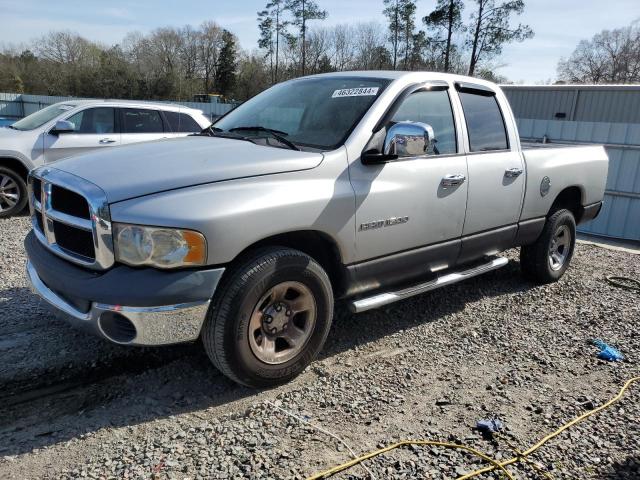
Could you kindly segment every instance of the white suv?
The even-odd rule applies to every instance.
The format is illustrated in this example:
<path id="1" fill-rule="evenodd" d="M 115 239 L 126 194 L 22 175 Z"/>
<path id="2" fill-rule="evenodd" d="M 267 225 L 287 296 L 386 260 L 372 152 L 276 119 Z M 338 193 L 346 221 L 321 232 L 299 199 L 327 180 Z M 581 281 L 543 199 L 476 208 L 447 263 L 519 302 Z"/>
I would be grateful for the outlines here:
<path id="1" fill-rule="evenodd" d="M 27 205 L 26 178 L 28 171 L 35 167 L 94 149 L 160 139 L 177 137 L 199 132 L 210 125 L 210 121 L 201 111 L 171 104 L 125 101 L 101 100 L 75 100 L 52 105 L 30 115 L 5 128 L 0 128 L 0 217 L 6 217 L 19 212 Z"/>

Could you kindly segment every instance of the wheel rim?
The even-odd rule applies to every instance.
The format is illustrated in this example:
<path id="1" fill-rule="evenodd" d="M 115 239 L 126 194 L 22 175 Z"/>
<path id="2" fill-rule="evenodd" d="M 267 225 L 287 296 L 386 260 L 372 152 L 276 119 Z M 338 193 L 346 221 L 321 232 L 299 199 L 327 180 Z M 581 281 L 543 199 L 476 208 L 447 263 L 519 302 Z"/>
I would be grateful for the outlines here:
<path id="1" fill-rule="evenodd" d="M 20 199 L 20 191 L 17 182 L 11 177 L 4 174 L 0 174 L 0 212 L 6 211 L 15 207 Z"/>
<path id="2" fill-rule="evenodd" d="M 549 263 L 552 270 L 556 271 L 561 269 L 564 265 L 569 255 L 571 244 L 571 232 L 568 226 L 563 225 L 558 228 L 553 236 L 549 250 Z"/>
<path id="3" fill-rule="evenodd" d="M 261 298 L 254 309 L 249 322 L 249 341 L 252 352 L 262 362 L 273 365 L 282 364 L 293 358 L 304 349 L 313 331 L 316 321 L 317 311 L 315 298 L 308 287 L 298 282 L 282 282 L 269 289 Z"/>

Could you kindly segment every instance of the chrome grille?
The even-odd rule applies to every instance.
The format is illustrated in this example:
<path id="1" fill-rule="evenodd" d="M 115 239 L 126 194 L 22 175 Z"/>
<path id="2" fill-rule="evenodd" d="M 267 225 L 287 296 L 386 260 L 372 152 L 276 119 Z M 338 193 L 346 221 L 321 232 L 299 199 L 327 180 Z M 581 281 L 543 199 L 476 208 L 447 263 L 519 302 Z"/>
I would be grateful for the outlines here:
<path id="1" fill-rule="evenodd" d="M 94 269 L 105 269 L 113 266 L 114 258 L 110 216 L 106 196 L 100 188 L 89 182 L 66 172 L 49 167 L 40 167 L 29 174 L 29 198 L 33 229 L 39 241 L 57 255 L 77 264 Z"/>

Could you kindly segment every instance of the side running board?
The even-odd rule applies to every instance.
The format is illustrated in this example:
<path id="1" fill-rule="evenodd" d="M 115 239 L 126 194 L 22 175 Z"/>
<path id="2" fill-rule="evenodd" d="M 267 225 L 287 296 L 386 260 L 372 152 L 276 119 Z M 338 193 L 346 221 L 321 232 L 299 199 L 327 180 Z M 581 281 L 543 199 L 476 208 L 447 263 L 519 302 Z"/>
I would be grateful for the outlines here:
<path id="1" fill-rule="evenodd" d="M 388 304 L 430 291 L 441 287 L 459 282 L 467 279 L 499 268 L 505 266 L 508 262 L 508 258 L 498 257 L 493 257 L 487 263 L 465 270 L 449 273 L 428 282 L 402 289 L 397 291 L 380 293 L 370 297 L 355 300 L 350 303 L 350 307 L 351 311 L 358 313 L 383 306 Z"/>

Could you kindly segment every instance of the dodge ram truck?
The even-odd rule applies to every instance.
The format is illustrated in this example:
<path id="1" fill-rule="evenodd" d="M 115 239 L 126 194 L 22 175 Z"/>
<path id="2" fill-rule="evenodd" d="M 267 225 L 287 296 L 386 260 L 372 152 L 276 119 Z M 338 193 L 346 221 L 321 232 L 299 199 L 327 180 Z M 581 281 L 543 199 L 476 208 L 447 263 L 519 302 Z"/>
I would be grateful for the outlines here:
<path id="1" fill-rule="evenodd" d="M 91 152 L 31 171 L 28 184 L 33 230 L 26 236 L 27 274 L 34 291 L 73 324 L 122 345 L 160 345 L 201 340 L 213 364 L 233 381 L 254 387 L 266 387 L 291 380 L 313 361 L 327 339 L 337 298 L 356 312 L 366 311 L 499 268 L 509 261 L 498 253 L 520 246 L 520 266 L 526 278 L 538 283 L 556 282 L 568 268 L 575 248 L 576 224 L 595 218 L 601 209 L 609 160 L 601 146 L 521 145 L 514 117 L 503 93 L 497 85 L 474 78 L 427 72 L 342 72 L 305 77 L 277 84 L 233 110 L 197 135 Z"/>

